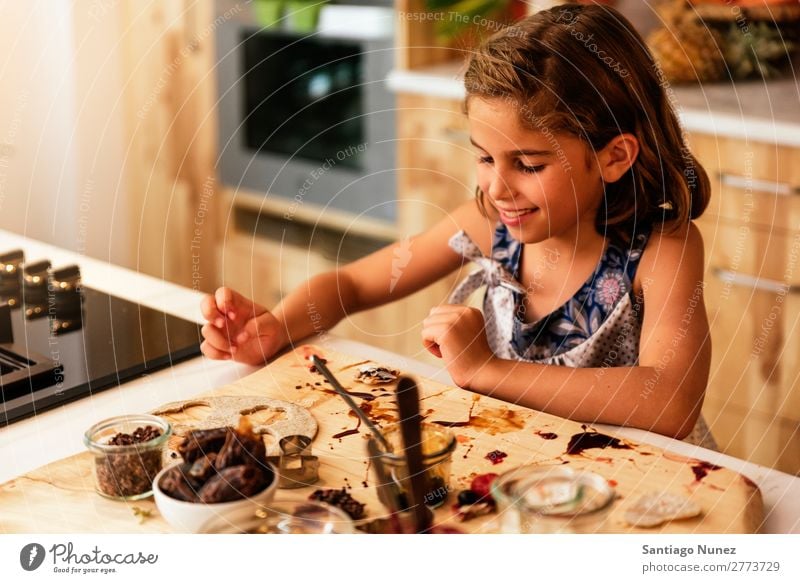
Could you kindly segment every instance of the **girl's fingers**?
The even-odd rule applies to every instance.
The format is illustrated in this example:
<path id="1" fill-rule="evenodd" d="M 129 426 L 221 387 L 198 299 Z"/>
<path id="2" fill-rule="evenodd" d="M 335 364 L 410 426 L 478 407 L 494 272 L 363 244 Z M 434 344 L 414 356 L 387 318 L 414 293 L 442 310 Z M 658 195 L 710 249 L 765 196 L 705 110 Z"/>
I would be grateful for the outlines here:
<path id="1" fill-rule="evenodd" d="M 220 329 L 224 323 L 224 319 L 222 314 L 217 308 L 215 297 L 211 295 L 205 295 L 201 302 L 201 313 L 205 319 Z"/>
<path id="2" fill-rule="evenodd" d="M 438 358 L 442 358 L 441 350 L 438 344 L 432 341 L 427 340 L 423 340 L 423 344 L 428 351 L 432 354 Z"/>
<path id="3" fill-rule="evenodd" d="M 451 315 L 435 315 L 427 317 L 423 321 L 423 328 L 436 327 L 441 327 L 448 330 L 456 325 L 458 318 Z"/>
<path id="4" fill-rule="evenodd" d="M 230 321 L 246 321 L 259 316 L 266 312 L 266 308 L 253 302 L 232 289 L 227 287 L 222 287 L 217 289 L 214 295 L 217 309 L 221 314 Z"/>
<path id="5" fill-rule="evenodd" d="M 236 345 L 232 338 L 225 329 L 221 329 L 206 323 L 201 329 L 201 333 L 205 340 L 214 348 L 218 350 L 231 353 L 235 352 Z"/>
<path id="6" fill-rule="evenodd" d="M 440 324 L 434 325 L 424 325 L 422 332 L 422 336 L 423 344 L 427 350 L 439 358 L 442 358 L 440 342 L 445 334 L 449 331 L 449 326 Z"/>
<path id="7" fill-rule="evenodd" d="M 203 341 L 200 346 L 201 352 L 207 357 L 211 359 L 218 360 L 227 360 L 231 359 L 231 354 L 217 349 L 211 345 L 210 345 L 208 341 Z"/>
<path id="8" fill-rule="evenodd" d="M 236 312 L 237 308 L 236 303 L 236 298 L 239 294 L 230 288 L 226 287 L 221 287 L 216 290 L 215 295 L 216 305 L 217 309 L 222 315 L 230 320 L 234 320 L 236 316 Z"/>

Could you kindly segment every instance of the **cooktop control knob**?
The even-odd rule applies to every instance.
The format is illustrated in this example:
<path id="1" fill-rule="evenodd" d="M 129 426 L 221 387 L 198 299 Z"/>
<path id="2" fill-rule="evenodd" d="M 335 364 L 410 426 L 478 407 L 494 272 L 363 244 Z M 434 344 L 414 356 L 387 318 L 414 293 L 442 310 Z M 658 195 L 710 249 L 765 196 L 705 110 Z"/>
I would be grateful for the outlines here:
<path id="1" fill-rule="evenodd" d="M 48 293 L 48 285 L 49 271 L 51 264 L 49 260 L 41 260 L 36 262 L 23 264 L 23 288 L 22 299 L 24 304 L 26 317 L 30 319 L 41 317 L 47 315 Z"/>
<path id="2" fill-rule="evenodd" d="M 7 302 L 11 308 L 17 307 L 20 301 L 21 279 L 22 270 L 21 266 L 24 261 L 24 253 L 21 249 L 18 249 L 0 254 L 0 302 Z"/>
<path id="3" fill-rule="evenodd" d="M 10 311 L 11 309 L 10 305 L 6 302 L 0 301 L 0 344 L 13 343 L 14 337 Z"/>
<path id="4" fill-rule="evenodd" d="M 50 277 L 50 286 L 53 296 L 53 311 L 51 321 L 51 329 L 53 333 L 58 334 L 81 328 L 82 324 L 82 300 L 80 271 L 78 265 L 70 265 L 62 268 L 51 270 Z"/>

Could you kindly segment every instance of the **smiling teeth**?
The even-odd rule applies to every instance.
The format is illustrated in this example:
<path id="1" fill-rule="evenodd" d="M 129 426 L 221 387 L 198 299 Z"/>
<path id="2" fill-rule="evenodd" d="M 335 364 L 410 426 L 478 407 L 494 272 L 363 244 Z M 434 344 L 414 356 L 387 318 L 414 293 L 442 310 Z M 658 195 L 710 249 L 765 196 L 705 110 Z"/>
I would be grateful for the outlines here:
<path id="1" fill-rule="evenodd" d="M 526 210 L 514 211 L 502 211 L 503 214 L 508 217 L 512 218 L 520 216 L 524 214 L 526 214 L 533 211 L 535 209 L 524 209 Z"/>

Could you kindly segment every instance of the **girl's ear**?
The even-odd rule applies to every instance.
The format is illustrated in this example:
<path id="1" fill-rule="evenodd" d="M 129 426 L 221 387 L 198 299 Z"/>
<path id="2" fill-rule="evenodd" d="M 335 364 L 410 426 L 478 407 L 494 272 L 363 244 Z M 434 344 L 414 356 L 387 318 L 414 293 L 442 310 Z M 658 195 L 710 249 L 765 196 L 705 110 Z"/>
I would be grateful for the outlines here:
<path id="1" fill-rule="evenodd" d="M 639 145 L 638 140 L 633 134 L 626 133 L 616 136 L 605 145 L 598 155 L 598 159 L 601 175 L 605 183 L 613 183 L 619 180 L 631 167 L 634 163 L 639 153 Z"/>

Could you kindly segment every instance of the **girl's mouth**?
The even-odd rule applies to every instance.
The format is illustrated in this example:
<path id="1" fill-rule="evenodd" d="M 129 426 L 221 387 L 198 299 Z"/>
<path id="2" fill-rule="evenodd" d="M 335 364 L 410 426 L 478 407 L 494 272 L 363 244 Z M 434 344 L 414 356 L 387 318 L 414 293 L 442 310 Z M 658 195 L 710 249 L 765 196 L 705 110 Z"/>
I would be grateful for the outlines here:
<path id="1" fill-rule="evenodd" d="M 502 222 L 508 226 L 517 226 L 530 217 L 539 210 L 537 206 L 533 208 L 525 209 L 506 210 L 498 209 L 500 216 Z"/>

